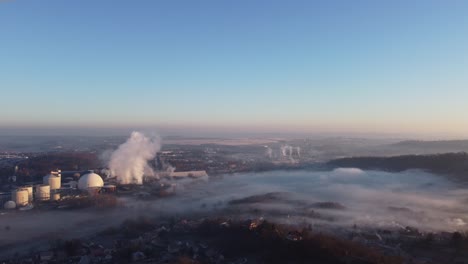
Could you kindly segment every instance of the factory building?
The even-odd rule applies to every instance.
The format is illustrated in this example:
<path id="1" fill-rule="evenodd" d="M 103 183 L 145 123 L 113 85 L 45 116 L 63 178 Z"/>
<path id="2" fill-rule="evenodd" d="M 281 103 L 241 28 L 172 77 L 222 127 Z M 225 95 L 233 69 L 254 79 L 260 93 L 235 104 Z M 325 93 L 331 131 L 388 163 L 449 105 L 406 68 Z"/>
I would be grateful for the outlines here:
<path id="1" fill-rule="evenodd" d="M 102 191 L 106 193 L 112 193 L 116 191 L 116 185 L 106 185 L 104 188 L 104 182 L 102 177 L 92 171 L 82 172 L 71 171 L 69 172 L 65 172 L 65 175 L 70 175 L 63 179 L 61 170 L 56 170 L 43 177 L 42 178 L 42 184 L 29 185 L 17 187 L 10 192 L 6 193 L 0 193 L 0 207 L 7 209 L 13 209 L 26 210 L 29 208 L 33 208 L 33 201 L 37 202 L 60 201 L 62 197 L 71 195 L 72 198 L 75 195 L 80 195 L 80 191 L 85 191 L 89 193 L 87 195 L 98 194 Z"/>
<path id="2" fill-rule="evenodd" d="M 203 170 L 201 171 L 190 171 L 172 172 L 168 175 L 173 178 L 184 178 L 188 177 L 195 178 L 199 178 L 208 176 L 207 172 Z"/>
<path id="3" fill-rule="evenodd" d="M 46 202 L 50 202 L 50 206 L 57 206 L 57 208 L 62 208 L 76 199 L 80 199 L 84 197 L 91 197 L 102 194 L 125 194 L 126 189 L 121 185 L 122 189 L 118 189 L 118 181 L 114 178 L 110 178 L 106 177 L 106 184 L 101 176 L 93 171 L 64 171 L 62 176 L 62 170 L 56 170 L 43 177 L 39 183 L 29 183 L 29 185 L 13 187 L 11 192 L 0 193 L 0 205 L 5 209 L 11 209 L 28 210 L 34 208 L 35 205 Z M 207 171 L 182 171 L 176 172 L 168 170 L 161 172 L 157 172 L 157 176 L 152 179 L 165 178 L 169 180 L 174 180 L 188 178 L 204 178 L 208 176 Z M 157 189 L 166 193 L 168 189 L 166 184 L 161 183 L 161 186 Z M 154 188 L 153 181 L 149 181 L 149 187 Z M 174 191 L 175 184 L 169 185 Z M 104 169 L 99 171 L 106 172 Z"/>

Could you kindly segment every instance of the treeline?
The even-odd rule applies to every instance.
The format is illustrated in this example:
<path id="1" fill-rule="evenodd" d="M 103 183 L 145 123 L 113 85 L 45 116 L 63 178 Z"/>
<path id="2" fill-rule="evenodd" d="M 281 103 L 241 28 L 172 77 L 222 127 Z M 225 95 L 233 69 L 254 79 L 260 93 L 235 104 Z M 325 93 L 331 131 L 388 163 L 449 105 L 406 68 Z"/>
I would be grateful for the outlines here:
<path id="1" fill-rule="evenodd" d="M 37 180 L 48 174 L 51 170 L 60 169 L 63 171 L 72 170 L 85 170 L 99 167 L 100 163 L 96 154 L 87 152 L 66 152 L 62 153 L 47 153 L 24 160 L 17 164 L 19 170 L 16 172 L 17 182 L 22 183 Z M 13 175 L 14 167 L 3 173 L 8 173 L 7 177 Z"/>
<path id="2" fill-rule="evenodd" d="M 463 175 L 468 176 L 468 155 L 465 151 L 458 153 L 451 153 L 427 155 L 407 155 L 387 157 L 357 157 L 343 158 L 330 161 L 326 164 L 332 168 L 343 167 L 353 167 L 368 170 L 382 170 L 398 172 L 411 169 L 419 169 L 434 173 L 444 174 Z"/>
<path id="3" fill-rule="evenodd" d="M 402 141 L 395 144 L 393 145 L 395 146 L 404 147 L 425 148 L 437 148 L 442 149 L 446 148 L 459 149 L 468 149 L 468 140 L 457 140 L 435 141 L 425 141 L 410 140 L 406 141 Z"/>

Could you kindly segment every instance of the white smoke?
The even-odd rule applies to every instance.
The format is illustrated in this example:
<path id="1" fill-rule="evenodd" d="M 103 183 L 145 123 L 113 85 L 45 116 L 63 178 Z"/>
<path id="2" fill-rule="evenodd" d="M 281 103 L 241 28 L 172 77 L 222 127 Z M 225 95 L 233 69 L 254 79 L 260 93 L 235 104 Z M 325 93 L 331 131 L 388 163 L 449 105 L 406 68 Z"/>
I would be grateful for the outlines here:
<path id="1" fill-rule="evenodd" d="M 154 159 L 161 146 L 159 137 L 148 137 L 139 132 L 132 132 L 130 138 L 124 143 L 117 148 L 112 154 L 108 165 L 112 176 L 116 176 L 120 184 L 143 184 L 143 176 L 155 176 L 153 169 L 148 165 L 148 161 Z"/>
<path id="2" fill-rule="evenodd" d="M 290 145 L 282 145 L 280 148 L 281 155 L 285 158 L 289 159 L 291 163 L 292 162 L 296 162 L 296 161 L 293 156 L 295 154 L 298 156 L 296 157 L 300 157 L 300 153 L 301 151 L 300 147 L 294 147 Z"/>
<path id="3" fill-rule="evenodd" d="M 282 145 L 280 149 L 281 149 L 281 155 L 284 157 L 288 156 L 289 148 L 292 146 L 286 145 Z"/>
<path id="4" fill-rule="evenodd" d="M 177 169 L 171 165 L 168 165 L 165 169 L 165 171 L 169 173 L 172 173 Z"/>
<path id="5" fill-rule="evenodd" d="M 273 151 L 270 147 L 266 146 L 265 145 L 266 150 L 265 153 L 268 158 L 271 159 L 273 158 Z"/>

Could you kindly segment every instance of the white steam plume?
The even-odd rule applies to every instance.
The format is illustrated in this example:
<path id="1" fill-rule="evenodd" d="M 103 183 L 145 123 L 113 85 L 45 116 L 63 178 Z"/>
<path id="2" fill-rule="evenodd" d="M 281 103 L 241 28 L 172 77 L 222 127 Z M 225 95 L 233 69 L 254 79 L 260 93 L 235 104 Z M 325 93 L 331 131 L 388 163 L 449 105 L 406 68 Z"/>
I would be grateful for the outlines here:
<path id="1" fill-rule="evenodd" d="M 143 176 L 154 176 L 153 169 L 148 165 L 148 161 L 154 159 L 157 152 L 160 150 L 161 146 L 160 141 L 158 137 L 148 137 L 139 132 L 132 132 L 130 138 L 124 143 L 117 148 L 112 154 L 108 165 L 112 176 L 116 176 L 120 184 L 143 184 Z"/>
<path id="2" fill-rule="evenodd" d="M 300 156 L 300 148 L 294 148 L 293 146 L 287 145 L 282 145 L 280 148 L 281 155 L 286 158 L 288 158 L 291 162 L 295 162 L 294 158 L 293 157 L 293 153 L 295 149 L 298 156 L 299 158 Z"/>
<path id="3" fill-rule="evenodd" d="M 284 158 L 286 155 L 286 146 L 284 145 L 283 144 L 280 148 L 281 154 Z"/>
<path id="4" fill-rule="evenodd" d="M 273 151 L 270 147 L 266 146 L 265 145 L 266 149 L 265 153 L 268 158 L 271 159 L 273 158 Z"/>

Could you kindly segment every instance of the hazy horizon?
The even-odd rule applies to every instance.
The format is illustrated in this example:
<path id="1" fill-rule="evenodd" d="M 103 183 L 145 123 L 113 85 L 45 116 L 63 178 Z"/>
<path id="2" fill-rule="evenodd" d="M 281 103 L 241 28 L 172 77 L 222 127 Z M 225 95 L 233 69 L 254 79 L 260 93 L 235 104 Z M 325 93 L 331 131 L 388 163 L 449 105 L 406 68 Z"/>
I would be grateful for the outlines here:
<path id="1" fill-rule="evenodd" d="M 4 137 L 19 136 L 23 137 L 40 136 L 66 136 L 105 137 L 107 136 L 128 137 L 132 131 L 138 131 L 150 134 L 156 134 L 162 137 L 203 138 L 282 138 L 286 139 L 301 138 L 323 139 L 328 138 L 354 138 L 408 140 L 468 140 L 468 136 L 461 134 L 420 133 L 379 133 L 352 131 L 348 131 L 294 130 L 268 129 L 270 128 L 260 129 L 245 128 L 243 129 L 228 127 L 201 127 L 179 126 L 106 126 L 99 127 L 73 126 L 52 126 L 30 127 L 26 126 L 18 127 L 4 127 L 0 126 L 0 137 Z"/>
<path id="2" fill-rule="evenodd" d="M 468 123 L 465 114 L 468 110 L 468 77 L 466 73 L 468 58 L 468 2 L 416 1 L 375 2 L 371 1 L 200 1 L 67 1 L 51 0 L 37 1 L 18 0 L 0 2 L 0 28 L 2 35 L 0 74 L 0 135 L 127 135 L 133 130 L 151 130 L 161 134 L 188 135 L 343 135 L 437 139 L 465 138 L 468 134 Z"/>

